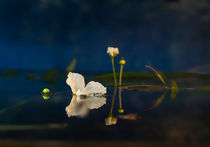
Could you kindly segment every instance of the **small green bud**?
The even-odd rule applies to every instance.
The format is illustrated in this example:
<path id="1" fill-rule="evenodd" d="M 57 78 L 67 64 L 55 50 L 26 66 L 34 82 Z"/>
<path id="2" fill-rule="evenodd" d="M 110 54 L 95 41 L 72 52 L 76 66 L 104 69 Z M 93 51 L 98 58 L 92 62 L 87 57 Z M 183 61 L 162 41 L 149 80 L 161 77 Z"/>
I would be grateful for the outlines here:
<path id="1" fill-rule="evenodd" d="M 49 99 L 52 94 L 48 88 L 47 88 L 43 89 L 43 90 L 41 94 L 44 100 L 45 98 L 45 100 Z"/>
<path id="2" fill-rule="evenodd" d="M 48 88 L 44 88 L 46 89 L 43 89 L 43 93 L 50 93 L 50 90 Z"/>
<path id="3" fill-rule="evenodd" d="M 123 65 L 127 62 L 123 59 L 121 59 L 119 63 L 121 65 Z"/>

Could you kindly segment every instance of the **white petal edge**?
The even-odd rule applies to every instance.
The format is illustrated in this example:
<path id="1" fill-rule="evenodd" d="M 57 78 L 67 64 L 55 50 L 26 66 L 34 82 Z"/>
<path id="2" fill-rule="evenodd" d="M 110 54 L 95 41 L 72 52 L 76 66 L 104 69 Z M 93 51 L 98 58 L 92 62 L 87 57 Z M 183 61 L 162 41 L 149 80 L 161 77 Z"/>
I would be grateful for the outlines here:
<path id="1" fill-rule="evenodd" d="M 104 87 L 101 83 L 93 81 L 92 81 L 88 83 L 84 89 L 80 91 L 80 95 L 86 95 L 91 96 L 98 95 L 98 96 L 106 94 L 107 90 L 106 92 L 106 87 Z"/>
<path id="2" fill-rule="evenodd" d="M 81 74 L 69 72 L 68 76 L 67 76 L 68 78 L 66 79 L 66 83 L 70 86 L 73 93 L 73 94 L 77 94 L 78 89 L 79 90 L 83 90 L 85 87 L 85 82 L 84 78 Z"/>

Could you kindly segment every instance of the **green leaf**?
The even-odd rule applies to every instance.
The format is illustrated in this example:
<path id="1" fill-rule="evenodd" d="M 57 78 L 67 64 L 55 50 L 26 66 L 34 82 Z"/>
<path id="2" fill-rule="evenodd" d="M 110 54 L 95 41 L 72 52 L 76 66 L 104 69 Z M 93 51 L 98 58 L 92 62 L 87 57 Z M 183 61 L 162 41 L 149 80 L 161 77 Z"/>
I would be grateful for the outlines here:
<path id="1" fill-rule="evenodd" d="M 76 66 L 76 63 L 77 61 L 75 57 L 69 64 L 67 68 L 66 67 L 66 72 L 70 72 L 74 71 L 74 70 Z"/>

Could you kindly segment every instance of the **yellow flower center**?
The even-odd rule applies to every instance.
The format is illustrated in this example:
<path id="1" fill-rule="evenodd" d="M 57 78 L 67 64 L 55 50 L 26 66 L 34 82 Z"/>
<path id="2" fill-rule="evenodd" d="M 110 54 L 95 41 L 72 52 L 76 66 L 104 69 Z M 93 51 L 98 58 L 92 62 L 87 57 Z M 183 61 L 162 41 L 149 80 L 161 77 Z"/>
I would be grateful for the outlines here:
<path id="1" fill-rule="evenodd" d="M 113 51 L 113 55 L 114 57 L 119 53 L 117 51 Z"/>

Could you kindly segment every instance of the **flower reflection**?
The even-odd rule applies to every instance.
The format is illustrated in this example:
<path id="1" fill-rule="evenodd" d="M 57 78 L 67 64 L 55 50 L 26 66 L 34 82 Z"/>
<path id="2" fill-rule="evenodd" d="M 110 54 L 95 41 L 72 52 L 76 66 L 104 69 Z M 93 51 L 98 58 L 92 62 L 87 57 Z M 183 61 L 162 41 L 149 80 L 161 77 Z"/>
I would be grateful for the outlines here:
<path id="1" fill-rule="evenodd" d="M 69 117 L 74 116 L 83 117 L 87 116 L 87 115 L 89 111 L 89 110 L 93 109 L 97 109 L 101 107 L 105 104 L 106 104 L 106 98 L 104 97 L 87 96 L 85 97 L 86 96 L 81 96 L 73 95 L 73 96 L 70 103 L 65 109 L 68 116 Z"/>
<path id="2" fill-rule="evenodd" d="M 112 103 L 110 109 L 109 115 L 108 116 L 105 120 L 105 125 L 109 126 L 110 125 L 115 125 L 117 122 L 117 117 L 114 117 L 113 114 L 113 110 L 115 101 L 116 91 L 117 93 L 117 89 L 115 86 L 114 91 L 114 93 L 112 99 Z"/>
<path id="3" fill-rule="evenodd" d="M 107 126 L 111 125 L 115 125 L 117 122 L 117 118 L 111 115 L 109 116 L 105 119 L 105 123 Z"/>

